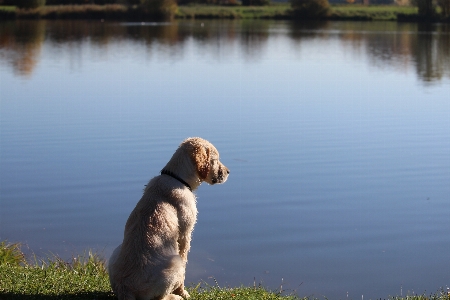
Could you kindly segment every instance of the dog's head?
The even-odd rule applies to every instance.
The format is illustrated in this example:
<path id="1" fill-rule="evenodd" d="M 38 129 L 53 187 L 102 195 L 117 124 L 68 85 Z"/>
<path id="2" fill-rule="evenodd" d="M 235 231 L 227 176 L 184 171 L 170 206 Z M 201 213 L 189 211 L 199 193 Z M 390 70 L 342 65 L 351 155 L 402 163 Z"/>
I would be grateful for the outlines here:
<path id="1" fill-rule="evenodd" d="M 198 178 L 202 181 L 204 181 L 210 184 L 217 184 L 224 183 L 227 179 L 230 172 L 228 168 L 219 161 L 219 154 L 216 148 L 209 142 L 201 138 L 196 137 L 194 138 L 189 138 L 182 142 L 179 148 L 187 152 L 195 166 Z"/>
<path id="2" fill-rule="evenodd" d="M 187 182 L 194 189 L 204 181 L 210 184 L 216 184 L 223 183 L 227 180 L 230 170 L 219 161 L 219 154 L 216 148 L 208 141 L 197 137 L 193 138 L 188 138 L 182 142 L 164 169 L 171 172 Z"/>

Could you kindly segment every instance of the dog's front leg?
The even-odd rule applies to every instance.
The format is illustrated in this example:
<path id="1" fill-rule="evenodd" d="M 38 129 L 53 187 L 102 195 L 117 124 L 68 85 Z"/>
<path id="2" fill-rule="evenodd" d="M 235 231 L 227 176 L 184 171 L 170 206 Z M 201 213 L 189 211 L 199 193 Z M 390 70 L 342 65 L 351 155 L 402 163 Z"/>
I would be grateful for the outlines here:
<path id="1" fill-rule="evenodd" d="M 179 254 L 185 264 L 187 261 L 187 256 L 190 249 L 190 243 L 191 237 L 189 236 L 183 236 L 178 239 L 179 253 Z"/>

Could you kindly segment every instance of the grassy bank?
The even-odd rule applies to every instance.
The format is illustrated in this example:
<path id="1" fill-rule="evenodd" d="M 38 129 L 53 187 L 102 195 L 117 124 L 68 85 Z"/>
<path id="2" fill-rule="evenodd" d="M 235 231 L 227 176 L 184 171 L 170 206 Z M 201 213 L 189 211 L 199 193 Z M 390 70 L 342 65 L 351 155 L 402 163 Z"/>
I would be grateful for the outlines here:
<path id="1" fill-rule="evenodd" d="M 4 19 L 9 18 L 34 18 L 57 19 L 85 19 L 136 20 L 140 21 L 150 18 L 137 7 L 130 7 L 118 4 L 112 5 L 75 5 L 47 6 L 31 10 L 24 10 L 9 6 L 0 6 L 0 18 Z M 207 5 L 193 5 L 179 6 L 175 17 L 181 19 L 293 19 L 291 8 L 288 3 L 276 3 L 266 6 L 229 6 Z M 392 5 L 362 6 L 364 5 L 332 5 L 327 16 L 323 19 L 340 20 L 396 20 L 399 15 L 407 17 L 417 15 L 417 7 L 404 7 Z"/>
<path id="2" fill-rule="evenodd" d="M 252 7 L 237 6 L 233 7 L 213 6 L 196 5 L 179 7 L 177 18 L 231 18 L 254 19 L 293 19 L 292 12 L 289 4 L 283 3 L 281 4 L 273 4 L 268 6 Z M 397 15 L 412 15 L 417 14 L 417 8 L 409 6 L 405 7 L 393 5 L 378 5 L 374 6 L 354 5 L 332 5 L 327 16 L 323 19 L 338 20 L 397 20 Z"/>
<path id="3" fill-rule="evenodd" d="M 20 244 L 8 244 L 3 241 L 0 245 L 0 299 L 4 300 L 33 299 L 117 299 L 111 291 L 104 260 L 90 251 L 67 262 L 55 256 L 43 260 L 35 257 L 27 260 L 20 249 Z M 250 300 L 288 300 L 301 299 L 295 296 L 282 296 L 276 292 L 271 292 L 261 287 L 222 288 L 215 286 L 209 286 L 205 284 L 199 284 L 188 289 L 192 300 L 214 300 L 218 299 L 227 300 L 235 299 Z"/>
<path id="4" fill-rule="evenodd" d="M 329 18 L 339 20 L 337 19 L 372 20 L 397 20 L 399 15 L 414 15 L 418 13 L 417 7 L 409 6 L 381 5 L 367 6 L 361 5 L 355 4 L 357 5 L 336 5 L 331 7 Z"/>
<path id="5" fill-rule="evenodd" d="M 112 20 L 131 18 L 136 11 L 124 5 L 117 4 L 107 5 L 91 5 L 69 5 L 45 6 L 33 9 L 20 9 L 8 6 L 0 6 L 0 17 L 12 19 L 16 18 L 25 19 L 34 19 L 38 18 L 51 19 L 114 19 Z"/>
<path id="6" fill-rule="evenodd" d="M 55 256 L 42 260 L 35 257 L 27 260 L 21 251 L 19 244 L 9 244 L 1 241 L 0 246 L 0 300 L 33 299 L 68 299 L 117 299 L 110 290 L 109 280 L 104 261 L 98 255 L 88 252 L 78 257 L 65 261 Z M 260 287 L 221 288 L 217 286 L 209 286 L 205 284 L 199 284 L 188 288 L 192 300 L 214 300 L 218 299 L 225 300 L 294 300 L 298 299 L 309 300 L 315 300 L 311 297 L 284 296 L 277 292 L 272 292 Z M 402 298 L 398 297 L 388 297 L 384 299 L 399 300 L 450 300 L 450 296 L 445 291 L 430 295 L 413 295 Z"/>
<path id="7" fill-rule="evenodd" d="M 205 19 L 209 18 L 212 19 L 217 18 L 240 19 L 291 19 L 290 5 L 286 3 L 281 4 L 274 4 L 266 6 L 227 6 L 205 5 L 196 5 L 180 6 L 176 17 L 179 18 Z"/>

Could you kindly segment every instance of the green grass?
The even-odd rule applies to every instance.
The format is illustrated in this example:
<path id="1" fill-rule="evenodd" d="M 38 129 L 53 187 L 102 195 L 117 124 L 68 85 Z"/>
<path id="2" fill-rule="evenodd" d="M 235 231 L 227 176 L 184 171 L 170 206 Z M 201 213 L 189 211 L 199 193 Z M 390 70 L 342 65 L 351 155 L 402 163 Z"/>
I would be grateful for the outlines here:
<path id="1" fill-rule="evenodd" d="M 180 6 L 176 18 L 195 18 L 199 19 L 206 18 L 257 19 L 291 19 L 291 9 L 289 3 L 281 3 L 264 6 L 247 7 L 243 6 L 230 6 L 198 5 Z M 417 8 L 408 6 L 385 5 L 367 6 L 354 4 L 352 5 L 334 5 L 330 6 L 329 14 L 327 18 L 339 20 L 397 20 L 397 15 L 401 14 L 408 15 L 417 14 Z"/>
<path id="2" fill-rule="evenodd" d="M 20 249 L 21 244 L 17 243 L 7 243 L 7 241 L 2 241 L 0 244 L 0 265 L 8 264 L 15 265 L 19 265 L 25 263 L 25 258 L 23 254 Z"/>
<path id="3" fill-rule="evenodd" d="M 109 280 L 104 261 L 97 255 L 89 251 L 81 256 L 65 261 L 55 256 L 42 260 L 35 258 L 31 261 L 26 261 L 19 244 L 9 244 L 1 241 L 0 246 L 0 299 L 5 300 L 33 299 L 40 300 L 52 300 L 61 299 L 65 300 L 82 299 L 93 299 L 102 300 L 117 299 L 110 289 Z M 251 287 L 223 288 L 200 283 L 196 287 L 187 287 L 192 300 L 301 300 L 317 300 L 311 297 L 300 298 L 294 295 L 282 295 L 278 292 L 269 291 L 260 286 Z M 402 297 L 389 297 L 386 299 L 397 300 L 450 300 L 450 295 L 443 291 L 432 295 L 417 295 Z"/>
<path id="4" fill-rule="evenodd" d="M 0 17 L 3 16 L 10 18 L 33 19 L 39 18 L 50 19 L 114 19 L 114 20 L 127 18 L 135 12 L 135 10 L 128 8 L 126 5 L 118 4 L 98 5 L 92 4 L 88 4 L 84 5 L 51 5 L 30 9 L 19 9 L 14 6 L 0 6 Z"/>
<path id="5" fill-rule="evenodd" d="M 18 299 L 117 299 L 111 291 L 107 274 L 104 263 L 98 260 L 95 256 L 89 255 L 86 259 L 82 258 L 83 262 L 76 263 L 72 262 L 67 263 L 58 259 L 54 259 L 43 265 L 30 265 L 22 266 L 7 264 L 0 265 L 0 299 L 9 299 L 13 300 Z M 204 284 L 200 284 L 195 287 L 188 288 L 192 300 L 242 299 L 255 300 L 292 300 L 300 298 L 293 296 L 282 296 L 277 293 L 270 292 L 261 287 L 252 288 L 248 287 L 243 287 L 230 289 L 226 288 L 212 287 Z"/>
<path id="6" fill-rule="evenodd" d="M 15 11 L 16 7 L 14 6 L 0 6 L 0 11 Z"/>
<path id="7" fill-rule="evenodd" d="M 86 298 L 94 296 L 112 296 L 109 285 L 108 277 L 103 263 L 99 263 L 92 261 L 94 257 L 89 257 L 85 262 L 77 264 L 69 263 L 58 260 L 51 261 L 44 265 L 36 265 L 16 266 L 8 264 L 0 266 L 0 279 L 2 283 L 0 289 L 0 299 L 19 299 L 23 296 L 35 296 L 36 298 L 45 299 L 45 296 L 61 297 L 63 299 L 77 299 Z"/>
<path id="8" fill-rule="evenodd" d="M 17 17 L 22 18 L 35 18 L 58 19 L 118 19 L 125 18 L 129 10 L 126 5 L 116 4 L 103 5 L 87 4 L 85 5 L 69 5 L 49 6 L 45 6 L 34 9 L 18 9 L 16 12 Z"/>
<path id="9" fill-rule="evenodd" d="M 71 299 L 117 299 L 111 291 L 105 263 L 99 256 L 90 251 L 69 261 L 65 261 L 55 256 L 42 260 L 35 257 L 31 261 L 26 261 L 19 244 L 9 244 L 1 241 L 0 246 L 0 300 L 33 299 Z M 197 286 L 188 288 L 192 300 L 215 300 L 219 299 L 226 300 L 236 299 L 251 300 L 292 300 L 300 298 L 293 296 L 282 296 L 278 293 L 268 291 L 261 287 L 220 288 L 199 283 Z"/>
<path id="10" fill-rule="evenodd" d="M 178 12 L 176 16 L 178 18 L 194 18 L 198 19 L 211 18 L 246 19 L 259 19 L 290 18 L 290 5 L 286 3 L 284 4 L 274 4 L 266 6 L 229 6 L 207 5 L 195 5 L 179 6 Z"/>
<path id="11" fill-rule="evenodd" d="M 412 6 L 381 5 L 365 6 L 363 5 L 354 4 L 350 5 L 335 5 L 331 6 L 330 15 L 331 18 L 342 19 L 355 19 L 378 20 L 397 20 L 397 16 L 400 14 L 407 15 L 417 14 L 417 8 Z"/>
<path id="12" fill-rule="evenodd" d="M 71 261 L 67 262 L 55 256 L 48 258 L 44 260 L 40 260 L 34 257 L 33 261 L 27 261 L 20 249 L 20 244 L 7 244 L 5 241 L 0 243 L 0 299 L 80 299 L 109 298 L 113 299 L 109 284 L 109 281 L 104 261 L 97 255 L 89 251 L 84 255 L 72 259 Z"/>

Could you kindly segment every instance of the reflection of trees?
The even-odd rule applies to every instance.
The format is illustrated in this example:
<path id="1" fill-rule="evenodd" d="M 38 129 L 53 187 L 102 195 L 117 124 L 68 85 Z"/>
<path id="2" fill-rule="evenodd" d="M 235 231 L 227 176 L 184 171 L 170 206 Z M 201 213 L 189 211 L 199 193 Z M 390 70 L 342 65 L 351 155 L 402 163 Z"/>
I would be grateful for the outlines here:
<path id="1" fill-rule="evenodd" d="M 241 32 L 240 37 L 241 45 L 247 58 L 254 59 L 261 52 L 268 40 L 269 36 L 269 31 L 270 23 L 265 21 L 253 21 L 243 21 L 241 24 Z"/>
<path id="2" fill-rule="evenodd" d="M 137 41 L 145 40 L 147 45 L 154 43 L 163 44 L 170 47 L 169 51 L 176 49 L 180 50 L 187 40 L 192 39 L 201 46 L 197 48 L 201 55 L 211 55 L 218 59 L 225 56 L 232 54 L 232 47 L 237 44 L 242 47 L 248 59 L 254 59 L 263 48 L 264 43 L 267 41 L 269 35 L 268 31 L 269 27 L 269 22 L 247 21 L 211 20 L 192 21 L 182 21 L 164 26 L 129 26 L 127 33 L 131 38 Z"/>
<path id="3" fill-rule="evenodd" d="M 241 46 L 249 59 L 255 59 L 268 38 L 268 30 L 269 26 L 267 22 L 230 21 L 226 20 L 183 21 L 171 23 L 128 23 L 118 24 L 93 21 L 67 20 L 57 20 L 53 21 L 20 21 L 1 24 L 0 59 L 10 62 L 19 74 L 30 74 L 36 62 L 40 47 L 44 40 L 50 45 L 52 53 L 68 53 L 74 64 L 79 60 L 84 43 L 88 43 L 101 51 L 106 51 L 108 46 L 114 43 L 132 43 L 136 45 L 144 45 L 150 53 L 156 49 L 164 48 L 164 53 L 171 56 L 183 54 L 183 48 L 189 39 L 194 39 L 199 46 L 197 50 L 200 55 L 206 55 L 218 58 L 232 54 L 232 48 L 236 45 Z"/>
<path id="4" fill-rule="evenodd" d="M 299 41 L 312 38 L 321 37 L 328 35 L 326 30 L 330 28 L 330 22 L 318 21 L 314 21 L 310 21 L 302 22 L 290 22 L 290 37 L 295 40 Z"/>
<path id="5" fill-rule="evenodd" d="M 21 75 L 30 75 L 37 64 L 42 44 L 45 38 L 45 21 L 17 21 L 15 22 L 0 22 L 0 59 L 5 60 L 9 64 L 11 64 L 16 72 Z"/>
<path id="6" fill-rule="evenodd" d="M 328 26 L 327 30 L 335 30 L 339 35 L 344 44 L 350 44 L 354 53 L 358 53 L 357 50 L 364 49 L 369 56 L 372 64 L 381 67 L 395 68 L 397 70 L 403 70 L 413 67 L 420 79 L 429 82 L 439 80 L 444 77 L 450 77 L 450 26 L 446 24 L 437 25 L 422 23 L 370 22 L 366 23 L 342 22 L 334 28 Z M 311 31 L 310 29 L 304 29 L 300 30 L 297 28 L 295 38 L 300 39 L 311 37 L 313 33 L 319 36 L 320 30 Z"/>
<path id="7" fill-rule="evenodd" d="M 270 37 L 279 34 L 285 35 L 287 26 L 289 37 L 299 43 L 314 39 L 338 38 L 344 46 L 349 46 L 352 54 L 367 53 L 372 64 L 382 67 L 392 67 L 398 70 L 414 69 L 420 78 L 428 83 L 446 77 L 450 77 L 450 24 L 433 25 L 390 22 L 328 22 L 276 23 L 272 21 L 240 20 L 229 21 L 225 20 L 181 21 L 168 24 L 138 23 L 122 24 L 93 21 L 74 21 L 60 20 L 56 21 L 26 21 L 0 22 L 0 60 L 12 66 L 19 75 L 30 75 L 38 61 L 44 38 L 55 53 L 68 51 L 77 54 L 81 53 L 83 43 L 90 43 L 100 53 L 104 53 L 112 43 L 141 44 L 151 52 L 164 46 L 164 53 L 171 55 L 183 55 L 185 45 L 191 45 L 188 41 L 195 40 L 197 55 L 212 56 L 216 59 L 233 55 L 239 50 L 247 60 L 259 59 Z M 74 57 L 74 62 L 79 60 L 78 56 Z"/>
<path id="8" fill-rule="evenodd" d="M 424 23 L 414 24 L 404 24 L 400 23 L 396 29 L 389 34 L 385 34 L 384 32 L 368 35 L 367 39 L 368 51 L 377 64 L 387 65 L 396 67 L 400 69 L 406 68 L 412 63 L 419 78 L 427 82 L 439 80 L 444 76 L 450 76 L 450 41 L 448 24 L 436 25 Z"/>
<path id="9" fill-rule="evenodd" d="M 450 43 L 449 28 L 448 24 L 438 26 L 427 24 L 419 24 L 419 29 L 420 33 L 417 37 L 416 43 L 412 45 L 416 66 L 417 72 L 420 78 L 427 82 L 438 80 L 445 76 L 450 77 Z"/>
<path id="10" fill-rule="evenodd" d="M 124 35 L 124 30 L 122 27 L 114 26 L 109 26 L 104 23 L 96 21 L 65 20 L 64 20 L 47 21 L 47 37 L 48 41 L 56 46 L 59 45 L 78 43 L 88 40 L 98 46 L 106 46 L 115 36 L 119 37 Z"/>
<path id="11" fill-rule="evenodd" d="M 219 60 L 223 57 L 232 54 L 232 47 L 237 38 L 238 32 L 237 26 L 238 22 L 234 21 L 226 21 L 220 20 L 218 21 L 204 20 L 199 23 L 194 21 L 186 23 L 184 22 L 180 23 L 180 29 L 183 33 L 193 38 L 199 46 L 197 50 L 201 53 L 198 53 L 203 56 L 212 56 Z"/>
<path id="12" fill-rule="evenodd" d="M 164 24 L 148 26 L 142 26 L 139 24 L 130 24 L 125 26 L 126 30 L 126 39 L 132 39 L 138 42 L 145 42 L 145 44 L 150 45 L 154 43 L 157 43 L 170 46 L 179 46 L 184 41 L 185 37 L 179 33 L 178 26 L 175 22 L 171 24 Z"/>
<path id="13" fill-rule="evenodd" d="M 388 66 L 396 69 L 397 70 L 406 70 L 410 68 L 412 57 L 411 41 L 416 38 L 417 24 L 409 23 L 383 22 L 379 23 L 375 22 L 369 30 L 363 32 L 362 34 L 366 41 L 366 48 L 372 63 L 375 65 L 382 67 Z"/>

